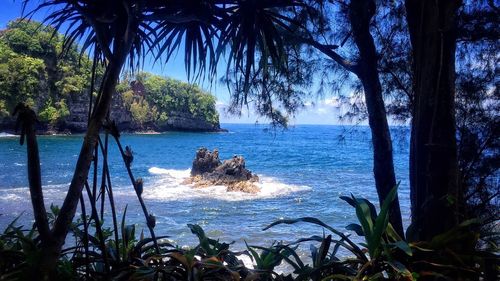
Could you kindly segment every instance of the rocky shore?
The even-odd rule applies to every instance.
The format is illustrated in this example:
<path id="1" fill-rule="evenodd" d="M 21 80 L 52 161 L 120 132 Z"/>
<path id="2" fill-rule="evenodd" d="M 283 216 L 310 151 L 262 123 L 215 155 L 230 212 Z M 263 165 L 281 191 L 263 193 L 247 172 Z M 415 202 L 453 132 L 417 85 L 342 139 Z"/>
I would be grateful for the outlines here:
<path id="1" fill-rule="evenodd" d="M 191 176 L 183 182 L 186 184 L 193 184 L 195 187 L 200 188 L 217 185 L 222 185 L 227 187 L 227 191 L 237 191 L 254 194 L 259 192 L 261 190 L 257 185 L 259 178 L 245 167 L 245 159 L 241 156 L 233 156 L 232 158 L 222 161 L 219 158 L 219 154 L 216 148 L 212 153 L 206 148 L 203 147 L 197 150 L 191 171 Z"/>
<path id="2" fill-rule="evenodd" d="M 169 131 L 211 132 L 223 132 L 227 131 L 221 128 L 219 123 L 213 124 L 208 122 L 201 116 L 195 116 L 189 112 L 175 111 L 169 112 L 169 117 L 167 121 L 162 123 L 149 122 L 142 124 L 135 123 L 131 112 L 124 107 L 121 95 L 115 94 L 113 97 L 113 102 L 111 106 L 111 120 L 114 120 L 118 128 L 121 132 L 134 133 L 159 133 Z M 69 116 L 60 121 L 55 124 L 49 124 L 46 122 L 38 122 L 36 126 L 37 133 L 41 135 L 56 135 L 61 134 L 63 135 L 85 133 L 87 127 L 88 105 L 88 100 L 86 96 L 82 95 L 71 95 L 68 99 Z M 12 117 L 0 118 L 0 132 L 15 134 L 15 119 Z"/>

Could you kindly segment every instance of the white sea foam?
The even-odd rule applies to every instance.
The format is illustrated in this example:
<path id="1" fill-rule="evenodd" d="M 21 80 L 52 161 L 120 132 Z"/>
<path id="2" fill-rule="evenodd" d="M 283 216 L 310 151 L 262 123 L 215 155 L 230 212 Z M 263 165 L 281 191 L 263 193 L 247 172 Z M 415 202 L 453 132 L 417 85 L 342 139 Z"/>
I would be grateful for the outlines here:
<path id="1" fill-rule="evenodd" d="M 241 192 L 227 192 L 226 186 L 210 186 L 201 188 L 197 188 L 190 184 L 183 183 L 185 179 L 189 177 L 190 173 L 190 169 L 180 170 L 153 167 L 148 170 L 152 176 L 151 179 L 145 181 L 143 198 L 151 200 L 170 201 L 202 198 L 206 198 L 227 201 L 236 201 L 260 199 L 279 197 L 298 192 L 303 192 L 312 189 L 307 186 L 294 185 L 281 182 L 275 178 L 259 175 L 260 182 L 256 184 L 260 187 L 261 191 L 256 194 L 252 194 Z M 5 188 L 0 189 L 0 204 L 17 204 L 21 202 L 29 202 L 29 187 L 22 187 L 20 188 Z M 56 202 L 63 199 L 67 191 L 68 184 L 50 184 L 44 186 L 44 194 L 47 202 Z M 132 188 L 123 188 L 117 187 L 114 191 L 115 196 L 125 198 L 136 195 Z"/>
<path id="2" fill-rule="evenodd" d="M 0 185 L 0 204 L 17 204 L 20 202 L 29 202 L 30 196 L 29 187 L 2 188 Z M 43 191 L 46 202 L 54 202 L 63 199 L 66 194 L 69 184 L 61 184 L 43 185 Z"/>
<path id="3" fill-rule="evenodd" d="M 260 181 L 257 185 L 262 189 L 258 194 L 252 194 L 241 192 L 227 192 L 225 186 L 212 186 L 201 188 L 197 188 L 190 184 L 184 184 L 183 182 L 190 174 L 190 169 L 184 170 L 163 169 L 156 167 L 149 168 L 149 173 L 158 177 L 150 184 L 146 184 L 143 196 L 148 199 L 159 200 L 174 200 L 196 198 L 213 198 L 228 201 L 236 201 L 257 199 L 270 198 L 282 196 L 292 193 L 310 190 L 309 186 L 303 186 L 287 184 L 281 182 L 275 178 L 259 175 Z"/>
<path id="4" fill-rule="evenodd" d="M 4 201 L 8 202 L 19 201 L 25 198 L 22 198 L 24 197 L 17 194 L 1 194 L 0 197 L 0 201 Z"/>
<path id="5" fill-rule="evenodd" d="M 17 135 L 7 133 L 5 132 L 0 132 L 0 138 L 5 137 L 14 137 Z"/>
<path id="6" fill-rule="evenodd" d="M 190 169 L 182 170 L 168 169 L 164 169 L 156 167 L 153 167 L 149 169 L 148 170 L 149 173 L 155 175 L 165 175 L 170 177 L 174 179 L 183 180 L 188 177 L 189 177 L 190 173 Z"/>

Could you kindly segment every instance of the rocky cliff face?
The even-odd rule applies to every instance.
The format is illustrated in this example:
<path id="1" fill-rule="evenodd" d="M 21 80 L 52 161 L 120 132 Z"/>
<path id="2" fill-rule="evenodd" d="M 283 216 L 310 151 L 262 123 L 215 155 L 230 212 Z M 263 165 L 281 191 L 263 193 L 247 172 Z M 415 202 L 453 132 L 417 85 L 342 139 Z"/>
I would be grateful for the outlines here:
<path id="1" fill-rule="evenodd" d="M 110 118 L 115 121 L 119 129 L 124 132 L 153 131 L 161 132 L 166 131 L 187 131 L 216 132 L 221 131 L 220 124 L 212 124 L 200 117 L 196 117 L 188 112 L 170 112 L 168 120 L 162 123 L 149 122 L 144 124 L 139 125 L 133 120 L 131 112 L 124 105 L 121 95 L 117 93 L 113 97 Z M 86 131 L 88 112 L 88 95 L 71 95 L 67 100 L 70 115 L 56 124 L 48 124 L 40 122 L 38 125 L 38 130 L 41 134 L 64 133 L 82 133 Z M 4 118 L 0 123 L 0 132 L 6 132 L 13 133 L 15 130 L 15 121 L 11 118 Z"/>

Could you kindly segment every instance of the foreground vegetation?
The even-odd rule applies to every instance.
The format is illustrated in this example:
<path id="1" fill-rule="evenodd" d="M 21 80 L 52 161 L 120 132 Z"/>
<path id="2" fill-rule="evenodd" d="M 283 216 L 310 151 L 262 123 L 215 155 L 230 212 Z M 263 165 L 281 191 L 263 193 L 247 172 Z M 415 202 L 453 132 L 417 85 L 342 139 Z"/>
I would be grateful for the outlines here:
<path id="1" fill-rule="evenodd" d="M 291 242 L 278 241 L 267 247 L 247 244 L 244 251 L 231 251 L 232 242 L 227 243 L 207 237 L 199 225 L 188 225 L 192 233 L 198 237 L 200 243 L 191 247 L 179 247 L 164 236 L 155 234 L 156 219 L 148 210 L 142 196 L 144 181 L 140 178 L 135 178 L 132 171 L 133 153 L 129 146 L 122 147 L 119 131 L 112 122 L 106 125 L 105 139 L 99 139 L 99 147 L 104 157 L 103 163 L 106 184 L 98 186 L 95 172 L 92 186 L 87 183 L 80 199 L 81 215 L 68 226 L 71 236 L 55 262 L 55 268 L 49 271 L 44 265 L 47 261 L 44 250 L 41 230 L 36 223 L 32 227 L 18 226 L 15 219 L 0 236 L 0 280 L 494 280 L 500 274 L 498 248 L 495 240 L 498 234 L 485 232 L 481 220 L 468 220 L 426 241 L 416 241 L 408 239 L 414 235 L 409 228 L 404 236 L 400 236 L 389 221 L 390 206 L 397 194 L 397 187 L 393 188 L 377 212 L 375 205 L 363 198 L 342 196 L 342 200 L 353 207 L 359 221 L 347 224 L 346 229 L 364 238 L 364 243 L 358 243 L 342 230 L 338 230 L 313 217 L 280 220 L 272 223 L 263 230 L 286 224 L 310 223 L 323 227 L 323 232 Z M 151 238 L 146 237 L 143 231 L 138 235 L 135 225 L 127 225 L 127 207 L 119 219 L 114 203 L 113 191 L 107 163 L 107 146 L 109 136 L 116 141 L 143 212 Z M 30 191 L 34 203 L 37 199 L 32 196 L 39 193 L 40 167 L 36 137 L 34 130 L 34 111 L 20 104 L 16 109 L 22 129 L 21 144 L 27 143 Z M 35 216 L 43 215 L 51 229 L 62 213 L 59 207 L 51 205 L 50 212 L 43 214 L 35 209 Z M 310 255 L 306 257 L 300 255 L 298 249 L 305 244 L 310 244 Z M 112 214 L 105 216 L 105 201 L 109 202 Z M 242 263 L 243 255 L 250 257 L 252 265 Z M 112 220 L 112 227 L 104 227 L 104 220 Z"/>
<path id="2" fill-rule="evenodd" d="M 26 140 L 30 191 L 36 227 L 25 231 L 14 226 L 8 228 L 2 238 L 2 277 L 37 279 L 123 279 L 290 280 L 466 280 L 495 279 L 498 275 L 498 250 L 494 238 L 498 235 L 496 199 L 498 195 L 498 91 L 495 79 L 497 56 L 494 51 L 498 44 L 498 8 L 493 1 L 462 1 L 407 0 L 382 2 L 371 0 L 334 1 L 280 0 L 257 1 L 247 0 L 168 1 L 114 0 L 97 2 L 88 0 L 43 0 L 35 11 L 52 7 L 45 21 L 67 32 L 61 52 L 66 54 L 74 42 L 83 41 L 81 53 L 91 52 L 93 56 L 89 93 L 97 92 L 95 98 L 89 98 L 88 125 L 71 183 L 61 208 L 47 214 L 42 190 L 38 147 L 35 134 L 36 114 L 25 104 L 19 104 L 15 111 L 21 131 L 21 145 Z M 155 232 L 156 218 L 150 214 L 142 197 L 143 181 L 132 173 L 133 152 L 129 146 L 122 146 L 116 124 L 110 116 L 112 102 L 124 69 L 138 70 L 146 54 L 167 62 L 176 51 L 183 49 L 188 77 L 205 75 L 214 80 L 220 58 L 228 58 L 225 80 L 232 90 L 232 103 L 237 109 L 254 101 L 259 112 L 276 124 L 287 121 L 280 109 L 292 114 L 299 108 L 313 72 L 303 64 L 304 56 L 310 59 L 311 46 L 334 62 L 358 78 L 352 87 L 364 97 L 353 105 L 354 115 L 366 115 L 371 129 L 374 157 L 374 177 L 381 207 L 379 214 L 370 202 L 353 197 L 343 199 L 354 207 L 360 222 L 347 227 L 365 238 L 366 243 L 357 245 L 342 233 L 312 218 L 282 221 L 271 224 L 307 222 L 321 225 L 332 234 L 307 237 L 291 244 L 276 243 L 268 248 L 248 247 L 248 253 L 257 265 L 252 269 L 245 268 L 229 249 L 229 245 L 207 238 L 198 226 L 189 226 L 200 238 L 200 244 L 192 249 L 180 249 L 163 241 Z M 391 108 L 412 120 L 409 170 L 411 195 L 412 221 L 410 228 L 404 233 L 398 204 L 390 134 L 382 87 L 383 80 L 386 91 L 393 95 Z M 107 152 L 112 139 L 116 142 L 145 218 L 150 238 L 135 238 L 135 228 L 120 222 L 114 204 L 112 184 L 107 161 Z M 137 103 L 138 115 L 147 118 L 144 101 L 154 101 L 165 107 L 172 106 L 171 100 L 165 100 L 152 93 Z M 456 51 L 460 39 L 471 43 L 471 53 L 482 59 L 480 63 L 459 57 Z M 296 253 L 296 244 L 310 242 L 319 243 L 312 248 L 311 262 L 304 262 Z M 109 230 L 103 227 L 105 201 L 109 202 L 113 227 Z M 281 274 L 272 271 L 282 262 L 289 264 L 294 272 Z M 465 146 L 457 148 L 457 120 L 464 122 L 459 137 Z M 76 247 L 64 248 L 69 233 L 75 235 Z M 339 49 L 347 43 L 352 47 L 343 53 L 354 55 L 352 60 L 345 59 Z M 337 33 L 338 20 L 343 20 L 347 29 Z M 464 116 L 456 113 L 456 102 L 464 97 L 460 111 Z M 462 38 L 457 36 L 459 26 L 470 37 Z M 476 229 L 483 225 L 493 226 L 493 233 L 488 235 L 487 228 Z M 340 248 L 348 252 L 347 257 L 339 258 Z M 384 35 L 374 42 L 374 31 Z M 479 204 L 473 211 L 468 209 L 471 203 Z M 82 216 L 74 219 L 79 206 Z M 457 69 L 463 79 L 455 80 Z M 456 96 L 457 88 L 466 96 Z M 484 28 L 483 19 L 491 26 Z M 478 96 L 470 100 L 468 93 Z M 122 93 L 129 92 L 126 84 Z M 404 50 L 395 54 L 391 50 Z"/>
<path id="3" fill-rule="evenodd" d="M 353 197 L 340 197 L 353 207 L 359 222 L 350 224 L 345 228 L 364 238 L 365 242 L 357 244 L 344 231 L 335 229 L 312 217 L 276 221 L 262 230 L 285 224 L 311 223 L 323 227 L 324 232 L 289 243 L 276 242 L 267 247 L 246 244 L 246 251 L 231 251 L 231 244 L 208 238 L 199 225 L 187 225 L 200 242 L 191 247 L 180 247 L 171 243 L 165 235 L 155 239 L 145 238 L 143 232 L 137 235 L 136 225 L 126 225 L 126 207 L 123 213 L 120 225 L 113 228 L 105 228 L 92 221 L 92 217 L 85 214 L 70 226 L 75 242 L 65 249 L 50 280 L 251 280 L 495 280 L 500 272 L 498 250 L 495 245 L 489 245 L 482 250 L 474 248 L 479 239 L 486 241 L 490 238 L 478 232 L 480 221 L 474 220 L 466 221 L 453 229 L 426 242 L 409 242 L 399 236 L 388 220 L 389 205 L 397 193 L 394 187 L 378 213 L 372 203 L 365 199 Z M 14 220 L 0 236 L 0 280 L 37 280 L 45 269 L 38 267 L 43 258 L 36 230 L 18 226 Z M 299 255 L 298 248 L 309 243 L 310 255 L 306 257 Z M 58 216 L 60 209 L 53 206 L 48 216 L 51 222 Z M 251 258 L 252 265 L 244 265 L 242 255 Z M 89 228 L 93 223 L 96 227 L 96 234 L 91 236 Z"/>

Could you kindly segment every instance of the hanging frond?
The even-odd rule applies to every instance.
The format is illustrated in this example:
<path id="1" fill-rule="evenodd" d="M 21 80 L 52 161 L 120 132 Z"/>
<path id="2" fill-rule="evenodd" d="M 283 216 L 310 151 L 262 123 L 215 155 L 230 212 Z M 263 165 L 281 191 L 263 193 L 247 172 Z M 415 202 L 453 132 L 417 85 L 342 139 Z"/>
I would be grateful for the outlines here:
<path id="1" fill-rule="evenodd" d="M 265 65 L 271 62 L 275 68 L 281 68 L 286 66 L 286 58 L 284 50 L 283 36 L 283 32 L 288 30 L 293 18 L 286 15 L 284 8 L 288 8 L 293 9 L 302 5 L 297 1 L 253 1 L 241 1 L 237 4 L 226 8 L 227 16 L 221 20 L 220 38 L 218 52 L 219 55 L 226 51 L 226 46 L 229 46 L 228 63 L 228 73 L 231 68 L 235 70 L 235 74 L 238 76 L 237 80 L 243 80 L 243 92 L 248 92 L 252 69 L 255 71 L 255 65 Z M 261 68 L 265 71 L 267 68 Z"/>

